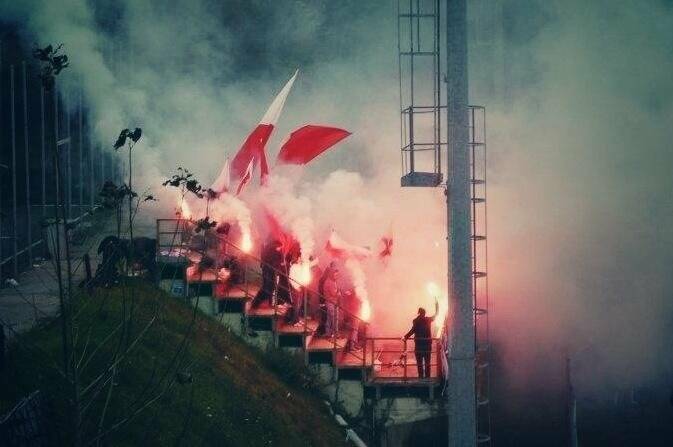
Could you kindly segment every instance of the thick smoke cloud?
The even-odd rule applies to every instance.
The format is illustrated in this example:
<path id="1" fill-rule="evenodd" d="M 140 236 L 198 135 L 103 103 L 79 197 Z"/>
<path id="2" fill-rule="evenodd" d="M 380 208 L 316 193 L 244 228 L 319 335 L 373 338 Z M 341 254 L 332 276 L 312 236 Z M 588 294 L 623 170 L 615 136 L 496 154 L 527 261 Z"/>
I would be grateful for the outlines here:
<path id="1" fill-rule="evenodd" d="M 647 379 L 669 367 L 672 311 L 670 268 L 673 247 L 671 153 L 673 106 L 673 10 L 663 1 L 548 1 L 492 2 L 503 9 L 505 23 L 487 20 L 490 2 L 469 2 L 474 34 L 492 35 L 496 57 L 485 61 L 479 39 L 471 45 L 471 101 L 488 106 L 489 166 L 490 280 L 497 340 L 505 359 L 521 359 L 521 352 L 567 351 L 573 356 L 581 383 L 621 384 Z M 80 76 L 97 117 L 97 136 L 104 142 L 112 142 L 121 127 L 142 126 L 146 135 L 136 152 L 143 183 L 160 193 L 159 182 L 177 166 L 186 166 L 206 183 L 215 178 L 226 154 L 232 155 L 261 116 L 274 94 L 297 67 L 301 72 L 269 147 L 272 160 L 283 137 L 300 125 L 311 122 L 342 126 L 354 135 L 303 172 L 278 172 L 277 185 L 300 176 L 302 181 L 275 191 L 278 209 L 289 211 L 301 232 L 312 226 L 316 252 L 334 227 L 346 241 L 376 248 L 379 238 L 391 230 L 395 239 L 394 254 L 387 267 L 373 261 L 364 266 L 376 324 L 382 332 L 402 332 L 419 306 L 433 307 L 425 289 L 427 281 L 446 283 L 443 195 L 440 191 L 402 191 L 399 187 L 399 144 L 395 2 L 268 1 L 176 1 L 168 9 L 164 2 L 145 0 L 89 3 L 83 0 L 33 0 L 4 5 L 4 15 L 25 24 L 29 41 L 63 42 L 72 59 L 72 79 Z M 171 215 L 174 198 L 161 196 L 164 215 Z M 523 380 L 536 365 L 514 367 Z"/>
<path id="2" fill-rule="evenodd" d="M 509 8 L 509 47 L 504 56 L 512 74 L 508 84 L 510 103 L 491 108 L 489 127 L 492 159 L 490 196 L 491 280 L 498 334 L 514 358 L 523 358 L 522 351 L 542 352 L 551 349 L 557 355 L 569 352 L 580 384 L 606 386 L 636 384 L 670 373 L 672 360 L 668 346 L 673 335 L 670 267 L 672 258 L 671 143 L 673 139 L 673 80 L 670 75 L 673 65 L 673 10 L 663 2 L 541 2 Z M 517 368 L 523 376 L 537 368 Z M 489 101 L 475 92 L 479 100 Z"/>

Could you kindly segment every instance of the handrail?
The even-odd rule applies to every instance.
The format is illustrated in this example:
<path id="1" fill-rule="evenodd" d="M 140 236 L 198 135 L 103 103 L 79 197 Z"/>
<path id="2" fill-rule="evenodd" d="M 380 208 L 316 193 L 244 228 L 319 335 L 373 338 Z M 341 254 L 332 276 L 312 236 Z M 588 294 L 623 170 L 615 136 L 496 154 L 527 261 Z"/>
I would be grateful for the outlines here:
<path id="1" fill-rule="evenodd" d="M 371 344 L 373 369 L 371 374 L 373 379 L 390 379 L 399 380 L 406 382 L 411 379 L 435 379 L 442 376 L 442 363 L 440 357 L 442 352 L 440 344 L 442 340 L 436 337 L 428 338 L 421 338 L 415 339 L 416 342 L 421 341 L 426 341 L 430 342 L 429 350 L 417 350 L 417 345 L 411 348 L 408 343 L 409 339 L 405 339 L 393 337 L 371 337 L 366 340 Z M 413 353 L 428 353 L 430 358 L 428 368 L 430 373 L 428 377 L 420 377 L 416 370 L 419 367 L 415 360 L 410 363 L 408 354 Z M 390 347 L 391 342 L 404 343 L 401 348 L 395 349 Z M 377 349 L 377 343 L 384 343 L 389 346 L 381 346 Z M 415 367 L 410 375 L 409 367 Z M 379 363 L 375 364 L 374 354 Z M 398 368 L 402 368 L 401 374 Z"/>
<path id="2" fill-rule="evenodd" d="M 322 302 L 329 303 L 335 306 L 335 322 L 334 335 L 332 338 L 332 348 L 335 353 L 342 347 L 338 345 L 339 322 L 340 318 L 345 316 L 355 321 L 354 326 L 358 327 L 362 324 L 367 322 L 358 316 L 348 310 L 337 300 L 328 299 L 325 295 L 318 292 L 300 283 L 289 276 L 289 272 L 285 272 L 265 263 L 255 255 L 246 252 L 229 240 L 229 238 L 216 233 L 214 235 L 219 242 L 224 242 L 226 246 L 230 247 L 239 253 L 239 256 L 245 260 L 258 262 L 260 266 L 265 266 L 271 268 L 276 274 L 287 276 L 289 286 L 296 285 L 295 290 L 303 294 L 304 302 L 304 317 L 302 320 L 304 336 L 308 334 L 308 322 L 306 316 L 306 312 L 308 303 L 307 296 L 310 294 L 319 298 Z M 159 231 L 160 222 L 177 222 L 179 227 L 179 222 L 192 223 L 189 219 L 167 218 L 163 219 L 157 219 L 157 229 L 158 235 L 163 233 Z M 366 360 L 364 348 L 362 357 L 351 350 L 350 354 L 361 360 L 365 364 Z M 249 267 L 247 263 L 242 263 L 244 267 L 244 278 L 249 270 L 255 271 Z M 278 301 L 276 300 L 274 304 L 274 316 L 278 316 Z M 162 247 L 159 240 L 157 242 L 158 253 Z M 250 297 L 246 290 L 242 290 L 245 294 L 246 298 Z M 203 234 L 208 234 L 213 235 L 206 230 Z M 186 225 L 183 231 L 189 231 Z M 168 248 L 173 248 L 173 245 L 169 245 Z M 255 272 L 259 277 L 262 274 Z M 166 233 L 164 234 L 173 234 L 174 232 Z M 175 232 L 179 231 L 177 226 Z M 236 283 L 231 286 L 236 287 Z M 279 287 L 285 287 L 280 284 Z"/>
<path id="3" fill-rule="evenodd" d="M 241 269 L 242 283 L 228 283 L 229 288 L 242 291 L 246 299 L 253 298 L 248 286 L 251 276 L 258 279 L 262 273 L 251 265 L 255 265 L 271 268 L 276 274 L 287 276 L 287 283 L 277 285 L 281 288 L 290 287 L 290 293 L 301 294 L 303 301 L 303 318 L 299 319 L 304 337 L 314 332 L 309 327 L 309 302 L 308 298 L 309 294 L 335 306 L 335 322 L 334 335 L 331 339 L 331 348 L 334 360 L 338 363 L 337 353 L 344 350 L 345 346 L 339 344 L 340 321 L 345 315 L 351 323 L 347 330 L 358 329 L 365 321 L 354 313 L 345 308 L 339 300 L 333 300 L 290 277 L 289 272 L 264 263 L 259 257 L 244 251 L 227 237 L 213 232 L 203 232 L 209 236 L 213 236 L 219 244 L 223 243 L 227 253 L 238 259 Z M 348 350 L 348 354 L 363 366 L 370 378 L 408 381 L 420 378 L 416 371 L 416 360 L 408 361 L 409 353 L 420 352 L 410 346 L 407 340 L 402 341 L 401 337 L 374 337 L 366 336 L 361 339 L 362 351 Z M 188 219 L 157 219 L 157 230 L 158 236 L 165 233 L 174 236 L 168 245 L 163 245 L 159 239 L 157 243 L 157 252 L 168 247 L 171 251 L 179 245 L 191 251 L 185 244 L 181 233 L 190 232 Z M 440 357 L 442 351 L 439 338 L 414 338 L 415 343 L 428 340 L 430 347 L 430 361 L 430 372 L 429 379 L 435 379 L 442 376 L 442 363 Z M 160 222 L 178 222 L 170 231 L 162 233 Z M 279 303 L 277 299 L 273 303 L 273 316 L 279 316 Z M 391 342 L 404 343 L 400 348 L 390 348 Z M 201 250 L 193 250 L 203 256 L 205 252 Z M 181 252 L 181 256 L 186 256 L 186 252 Z M 180 222 L 187 224 L 181 227 Z M 350 339 L 350 333 L 346 336 Z"/>

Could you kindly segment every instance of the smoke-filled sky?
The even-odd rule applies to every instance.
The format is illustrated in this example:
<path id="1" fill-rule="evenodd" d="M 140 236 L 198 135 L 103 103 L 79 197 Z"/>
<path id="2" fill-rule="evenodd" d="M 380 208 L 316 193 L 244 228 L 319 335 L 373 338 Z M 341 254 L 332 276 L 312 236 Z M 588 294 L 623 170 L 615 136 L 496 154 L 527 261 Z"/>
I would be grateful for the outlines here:
<path id="1" fill-rule="evenodd" d="M 487 106 L 489 157 L 489 275 L 497 340 L 507 358 L 522 359 L 521 352 L 570 352 L 582 383 L 616 384 L 647 379 L 671 370 L 673 232 L 672 164 L 673 118 L 673 2 L 660 0 L 473 1 L 470 5 L 470 102 Z M 395 0 L 366 1 L 290 0 L 281 1 L 129 0 L 88 2 L 79 0 L 5 2 L 1 14 L 21 24 L 28 42 L 63 43 L 72 63 L 68 77 L 80 76 L 96 116 L 98 138 L 111 143 L 121 127 L 140 126 L 145 130 L 142 144 L 135 151 L 144 184 L 158 191 L 160 181 L 178 166 L 187 167 L 206 183 L 216 176 L 226 155 L 232 156 L 283 84 L 297 68 L 301 71 L 268 148 L 271 161 L 288 132 L 309 122 L 346 128 L 354 134 L 301 173 L 280 173 L 274 180 L 276 205 L 290 217 L 309 217 L 317 248 L 332 227 L 348 242 L 375 247 L 380 236 L 392 230 L 396 252 L 387 268 L 373 262 L 364 266 L 376 323 L 384 331 L 402 333 L 419 305 L 432 306 L 425 290 L 426 281 L 445 282 L 444 208 L 441 190 L 402 191 L 399 186 L 400 164 Z M 171 214 L 171 198 L 163 197 L 157 213 Z M 530 365 L 516 365 L 525 378 Z"/>

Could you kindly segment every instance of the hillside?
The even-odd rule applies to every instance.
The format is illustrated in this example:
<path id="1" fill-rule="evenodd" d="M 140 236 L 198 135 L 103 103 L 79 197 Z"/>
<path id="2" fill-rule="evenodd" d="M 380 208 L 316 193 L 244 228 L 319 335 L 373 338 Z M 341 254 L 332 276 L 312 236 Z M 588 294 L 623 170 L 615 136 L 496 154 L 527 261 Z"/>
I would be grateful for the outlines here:
<path id="1" fill-rule="evenodd" d="M 285 446 L 327 446 L 343 444 L 344 434 L 338 427 L 315 391 L 299 360 L 279 352 L 263 353 L 251 348 L 215 321 L 194 313 L 191 308 L 148 285 L 140 283 L 130 287 L 96 291 L 93 295 L 78 298 L 75 308 L 79 328 L 76 336 L 78 357 L 85 353 L 80 380 L 82 389 L 93 383 L 80 400 L 85 408 L 83 424 L 86 441 L 91 441 L 97 436 L 103 406 L 109 392 L 110 402 L 103 421 L 103 432 L 126 418 L 132 418 L 105 437 L 103 445 L 219 445 L 244 446 L 280 445 Z M 69 443 L 67 401 L 69 386 L 57 368 L 63 368 L 59 319 L 46 321 L 13 341 L 7 354 L 7 368 L 0 375 L 0 411 L 2 415 L 22 397 L 37 389 L 45 392 L 54 408 L 56 425 L 60 428 L 62 442 Z M 129 354 L 119 363 L 112 387 L 109 380 L 94 381 L 109 365 L 114 353 L 121 345 L 131 347 Z M 125 328 L 128 337 L 120 337 Z M 122 319 L 123 314 L 133 318 Z"/>

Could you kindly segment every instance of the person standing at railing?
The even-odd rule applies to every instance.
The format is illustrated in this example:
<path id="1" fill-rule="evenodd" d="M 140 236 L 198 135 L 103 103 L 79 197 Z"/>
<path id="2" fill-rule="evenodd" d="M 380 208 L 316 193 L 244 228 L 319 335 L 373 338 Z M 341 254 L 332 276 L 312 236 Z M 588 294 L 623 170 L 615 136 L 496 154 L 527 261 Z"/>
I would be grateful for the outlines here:
<path id="1" fill-rule="evenodd" d="M 405 354 L 406 352 L 406 341 L 412 336 L 414 336 L 415 346 L 415 354 L 419 378 L 429 378 L 431 373 L 432 334 L 432 324 L 438 312 L 439 307 L 437 301 L 435 301 L 435 314 L 430 317 L 426 317 L 426 312 L 424 308 L 419 308 L 417 317 L 413 320 L 412 327 L 409 332 L 406 333 L 402 339 L 405 344 Z"/>
<path id="2" fill-rule="evenodd" d="M 262 302 L 267 301 L 271 306 L 271 300 L 276 288 L 276 281 L 282 262 L 283 257 L 280 250 L 281 246 L 280 241 L 274 240 L 268 243 L 263 247 L 261 255 L 262 285 L 258 292 L 255 296 L 251 304 L 252 309 L 260 306 Z"/>
<path id="3" fill-rule="evenodd" d="M 287 304 L 292 305 L 293 303 L 292 289 L 290 285 L 289 276 L 290 266 L 298 262 L 301 256 L 301 252 L 299 244 L 295 242 L 288 250 L 287 254 L 284 256 L 280 266 L 280 270 L 277 291 L 278 304 Z"/>
<path id="4" fill-rule="evenodd" d="M 334 264 L 330 264 L 330 266 L 323 275 L 325 279 L 323 289 L 325 316 L 325 335 L 334 338 L 338 331 L 338 309 L 341 299 L 341 292 L 338 285 L 339 271 Z"/>
<path id="5" fill-rule="evenodd" d="M 357 351 L 361 349 L 359 342 L 360 325 L 361 320 L 356 316 L 360 314 L 362 303 L 354 288 L 353 288 L 342 293 L 343 304 L 342 307 L 345 311 L 343 317 L 343 327 L 347 333 L 347 341 L 345 349 L 347 351 Z"/>

